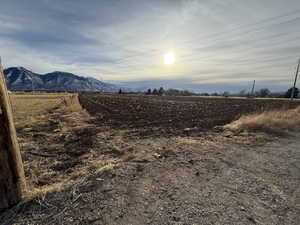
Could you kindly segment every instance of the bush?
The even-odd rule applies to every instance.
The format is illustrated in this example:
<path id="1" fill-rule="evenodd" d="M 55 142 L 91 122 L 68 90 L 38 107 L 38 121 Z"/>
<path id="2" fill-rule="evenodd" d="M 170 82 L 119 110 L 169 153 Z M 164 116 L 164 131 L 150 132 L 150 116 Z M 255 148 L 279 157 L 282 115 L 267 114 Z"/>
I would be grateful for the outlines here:
<path id="1" fill-rule="evenodd" d="M 258 95 L 260 97 L 268 97 L 271 93 L 271 91 L 270 90 L 266 88 L 263 88 L 259 90 Z"/>

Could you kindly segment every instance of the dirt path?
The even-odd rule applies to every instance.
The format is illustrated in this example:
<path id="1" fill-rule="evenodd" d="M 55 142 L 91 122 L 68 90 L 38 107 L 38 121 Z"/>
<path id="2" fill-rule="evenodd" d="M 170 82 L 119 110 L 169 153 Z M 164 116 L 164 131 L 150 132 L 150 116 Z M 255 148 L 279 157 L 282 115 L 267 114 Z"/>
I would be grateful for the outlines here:
<path id="1" fill-rule="evenodd" d="M 0 220 L 0 224 L 106 224 L 110 225 L 175 224 L 181 225 L 204 224 L 259 224 L 270 225 L 299 224 L 300 210 L 300 136 L 296 136 L 254 145 L 249 142 L 240 141 L 243 137 L 229 138 L 213 134 L 203 137 L 183 137 L 127 140 L 126 152 L 111 151 L 111 163 L 102 169 L 96 168 L 90 173 L 88 177 L 76 185 L 31 201 L 16 207 L 2 214 Z M 123 137 L 116 135 L 111 139 L 115 143 Z M 98 135 L 98 142 L 103 141 L 103 137 Z"/>

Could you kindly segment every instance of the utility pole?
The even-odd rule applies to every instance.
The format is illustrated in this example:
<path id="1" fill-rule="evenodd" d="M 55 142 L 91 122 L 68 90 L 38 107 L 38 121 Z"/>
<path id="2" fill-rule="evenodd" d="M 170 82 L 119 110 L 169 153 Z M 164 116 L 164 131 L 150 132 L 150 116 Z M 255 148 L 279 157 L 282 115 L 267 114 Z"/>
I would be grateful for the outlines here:
<path id="1" fill-rule="evenodd" d="M 254 93 L 255 85 L 255 80 L 254 80 L 251 92 L 251 96 L 254 97 Z"/>
<path id="2" fill-rule="evenodd" d="M 300 61 L 300 57 L 299 59 L 296 71 L 294 83 L 293 88 L 291 94 L 291 102 L 293 100 L 296 86 L 298 76 Z"/>
<path id="3" fill-rule="evenodd" d="M 36 92 L 34 90 L 34 83 L 33 79 L 34 79 L 31 73 L 30 78 L 31 76 L 32 89 L 32 93 Z"/>
<path id="4" fill-rule="evenodd" d="M 6 85 L 5 80 L 4 74 L 0 58 L 0 211 L 1 211 L 16 204 L 21 200 L 25 193 L 26 189 L 26 185 L 23 165 L 20 152 L 13 120 L 12 112 Z"/>

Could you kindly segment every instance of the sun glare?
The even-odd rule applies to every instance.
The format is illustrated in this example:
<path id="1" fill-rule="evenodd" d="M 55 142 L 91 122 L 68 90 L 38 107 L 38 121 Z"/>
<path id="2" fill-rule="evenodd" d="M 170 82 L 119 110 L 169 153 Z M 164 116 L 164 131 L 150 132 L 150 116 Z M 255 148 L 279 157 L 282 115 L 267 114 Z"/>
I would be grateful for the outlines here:
<path id="1" fill-rule="evenodd" d="M 175 60 L 175 54 L 173 52 L 169 52 L 165 54 L 164 57 L 164 64 L 169 65 L 174 64 Z"/>

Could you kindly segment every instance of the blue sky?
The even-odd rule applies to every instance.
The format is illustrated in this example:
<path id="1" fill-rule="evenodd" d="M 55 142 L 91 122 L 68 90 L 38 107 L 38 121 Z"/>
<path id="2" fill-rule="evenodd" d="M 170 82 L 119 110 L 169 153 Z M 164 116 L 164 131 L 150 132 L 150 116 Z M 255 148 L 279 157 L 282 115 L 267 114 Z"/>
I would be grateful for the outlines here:
<path id="1" fill-rule="evenodd" d="M 291 86 L 297 60 L 300 56 L 300 0 L 129 0 L 2 0 L 0 10 L 0 53 L 5 67 L 14 66 L 23 66 L 35 72 L 42 73 L 60 70 L 84 76 L 90 76 L 103 80 L 134 87 L 151 87 L 182 88 L 202 92 L 249 90 L 252 80 L 257 80 L 257 88 L 266 87 L 275 91 L 285 90 Z M 176 56 L 176 62 L 172 65 L 164 65 L 162 56 L 169 51 L 173 51 Z"/>

